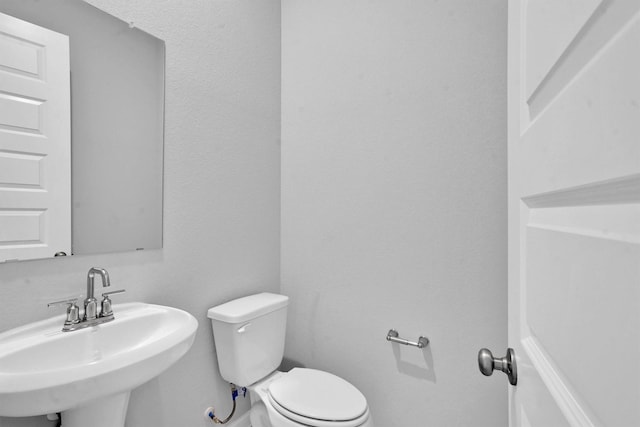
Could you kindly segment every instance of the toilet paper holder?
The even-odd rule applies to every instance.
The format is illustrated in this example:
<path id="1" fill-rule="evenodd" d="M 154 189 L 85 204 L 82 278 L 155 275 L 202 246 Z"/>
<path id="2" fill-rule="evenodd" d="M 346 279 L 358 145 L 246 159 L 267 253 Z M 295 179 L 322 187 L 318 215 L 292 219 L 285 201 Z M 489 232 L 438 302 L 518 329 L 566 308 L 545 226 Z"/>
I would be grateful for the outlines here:
<path id="1" fill-rule="evenodd" d="M 429 338 L 422 336 L 419 337 L 417 342 L 413 342 L 399 337 L 398 331 L 394 329 L 390 329 L 386 337 L 387 340 L 393 342 L 405 345 L 416 346 L 414 347 L 422 348 L 426 347 L 429 343 Z"/>

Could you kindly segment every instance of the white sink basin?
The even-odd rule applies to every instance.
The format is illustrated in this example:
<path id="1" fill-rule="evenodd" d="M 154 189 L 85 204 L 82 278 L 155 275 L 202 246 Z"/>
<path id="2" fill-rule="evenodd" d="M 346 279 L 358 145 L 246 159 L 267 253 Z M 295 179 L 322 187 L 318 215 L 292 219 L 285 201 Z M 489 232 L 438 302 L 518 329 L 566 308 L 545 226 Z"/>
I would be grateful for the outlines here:
<path id="1" fill-rule="evenodd" d="M 140 303 L 114 304 L 115 321 L 71 332 L 61 332 L 65 316 L 58 316 L 21 327 L 0 334 L 0 416 L 20 417 L 62 412 L 63 426 L 100 425 L 95 423 L 102 418 L 105 426 L 116 427 L 123 424 L 130 391 L 160 374 L 184 355 L 192 345 L 197 327 L 197 320 L 187 312 L 170 307 Z"/>

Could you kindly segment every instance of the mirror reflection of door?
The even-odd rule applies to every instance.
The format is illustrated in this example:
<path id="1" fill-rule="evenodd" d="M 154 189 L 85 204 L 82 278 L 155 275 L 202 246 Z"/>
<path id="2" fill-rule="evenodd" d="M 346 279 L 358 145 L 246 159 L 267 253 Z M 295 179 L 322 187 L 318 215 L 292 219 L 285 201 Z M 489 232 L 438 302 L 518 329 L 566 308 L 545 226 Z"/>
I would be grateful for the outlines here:
<path id="1" fill-rule="evenodd" d="M 0 262 L 50 257 L 59 252 L 71 253 L 70 129 L 70 83 L 69 40 L 67 36 L 0 13 Z"/>

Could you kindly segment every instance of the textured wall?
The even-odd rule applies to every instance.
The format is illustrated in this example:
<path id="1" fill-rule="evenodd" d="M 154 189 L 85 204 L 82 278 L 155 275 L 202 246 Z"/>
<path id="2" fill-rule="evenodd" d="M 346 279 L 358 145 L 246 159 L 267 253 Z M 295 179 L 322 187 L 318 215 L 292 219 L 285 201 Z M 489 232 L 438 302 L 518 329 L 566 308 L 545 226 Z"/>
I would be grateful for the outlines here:
<path id="1" fill-rule="evenodd" d="M 484 345 L 500 353 L 506 346 L 506 1 L 324 0 L 307 1 L 282 0 L 282 292 L 292 297 L 286 354 L 293 362 L 329 370 L 349 379 L 367 395 L 377 426 L 398 427 L 441 426 L 498 426 L 507 424 L 507 384 L 499 374 L 487 379 L 479 374 L 475 355 Z M 432 340 L 427 350 L 389 344 L 384 337 L 391 326 L 397 328 L 403 337 L 414 340 L 423 333 Z"/>
<path id="2" fill-rule="evenodd" d="M 212 403 L 223 413 L 231 407 L 227 384 L 218 375 L 210 324 L 205 313 L 209 307 L 235 297 L 262 290 L 277 291 L 279 286 L 280 86 L 280 2 L 275 0 L 261 1 L 174 0 L 170 2 L 153 0 L 91 0 L 93 4 L 165 40 L 167 51 L 164 204 L 164 250 L 158 251 L 88 256 L 0 265 L 0 331 L 52 315 L 45 306 L 47 302 L 84 292 L 87 270 L 93 266 L 103 266 L 109 271 L 114 288 L 127 288 L 127 294 L 113 298 L 122 301 L 141 301 L 171 305 L 185 309 L 195 315 L 200 324 L 195 344 L 185 358 L 164 374 L 132 393 L 127 426 L 136 427 L 209 426 L 202 413 Z M 22 419 L 0 418 L 0 427 L 52 426 L 42 417 Z M 241 402 L 240 413 L 249 405 Z"/>

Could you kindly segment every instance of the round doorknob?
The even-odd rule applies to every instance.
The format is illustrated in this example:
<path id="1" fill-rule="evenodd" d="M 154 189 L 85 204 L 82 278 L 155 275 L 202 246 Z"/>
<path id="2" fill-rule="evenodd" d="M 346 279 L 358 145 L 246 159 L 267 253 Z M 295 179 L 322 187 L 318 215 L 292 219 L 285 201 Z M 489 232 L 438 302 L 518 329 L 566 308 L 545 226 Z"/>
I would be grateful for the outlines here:
<path id="1" fill-rule="evenodd" d="M 502 358 L 495 358 L 489 349 L 483 348 L 478 352 L 478 365 L 481 373 L 486 376 L 491 376 L 494 370 L 499 370 L 507 374 L 510 384 L 515 386 L 517 383 L 517 371 L 515 353 L 512 348 L 508 348 L 506 356 Z"/>
<path id="2" fill-rule="evenodd" d="M 493 364 L 494 358 L 490 350 L 484 348 L 479 351 L 478 356 L 478 362 L 480 371 L 483 375 L 488 376 L 492 375 L 494 368 Z"/>

